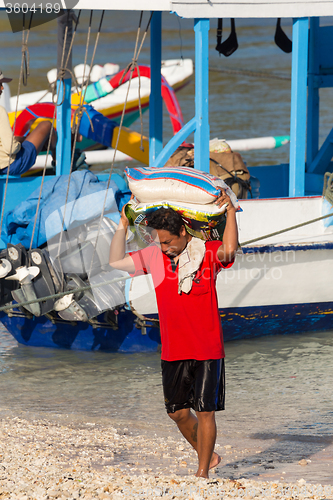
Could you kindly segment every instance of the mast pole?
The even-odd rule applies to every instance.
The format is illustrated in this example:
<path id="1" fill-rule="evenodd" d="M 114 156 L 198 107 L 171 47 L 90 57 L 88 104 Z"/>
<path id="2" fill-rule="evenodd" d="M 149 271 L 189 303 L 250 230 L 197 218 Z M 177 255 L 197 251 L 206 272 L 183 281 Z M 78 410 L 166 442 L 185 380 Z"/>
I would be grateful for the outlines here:
<path id="1" fill-rule="evenodd" d="M 194 23 L 195 39 L 195 111 L 196 127 L 194 137 L 195 148 L 194 150 L 195 168 L 209 173 L 209 139 L 210 135 L 209 122 L 208 98 L 209 90 L 209 26 L 209 19 L 195 19 Z"/>
<path id="2" fill-rule="evenodd" d="M 151 87 L 149 107 L 149 164 L 151 165 L 155 160 L 163 148 L 163 110 L 161 90 L 161 69 L 162 47 L 162 12 L 155 11 L 152 16 L 150 28 L 150 43 L 151 65 Z"/>
<path id="3" fill-rule="evenodd" d="M 305 163 L 306 141 L 307 91 L 308 51 L 308 47 L 309 31 L 308 26 L 309 22 L 308 18 L 297 18 L 293 20 L 293 33 L 292 40 L 293 44 L 292 57 L 291 108 L 290 141 L 289 191 L 289 196 L 292 197 L 304 196 L 305 190 Z"/>
<path id="4" fill-rule="evenodd" d="M 57 86 L 58 102 L 61 103 L 57 108 L 57 135 L 58 137 L 56 149 L 56 175 L 68 174 L 70 170 L 71 160 L 71 75 L 69 71 L 66 71 L 62 79 L 57 79 Z M 58 41 L 57 62 L 58 76 L 61 69 L 62 59 L 64 65 L 66 61 L 73 34 L 72 22 L 72 11 L 68 10 L 64 15 L 58 18 Z M 72 54 L 70 54 L 67 66 L 68 70 L 72 71 Z M 63 56 L 63 50 L 65 39 L 66 26 L 68 27 L 64 57 Z"/>

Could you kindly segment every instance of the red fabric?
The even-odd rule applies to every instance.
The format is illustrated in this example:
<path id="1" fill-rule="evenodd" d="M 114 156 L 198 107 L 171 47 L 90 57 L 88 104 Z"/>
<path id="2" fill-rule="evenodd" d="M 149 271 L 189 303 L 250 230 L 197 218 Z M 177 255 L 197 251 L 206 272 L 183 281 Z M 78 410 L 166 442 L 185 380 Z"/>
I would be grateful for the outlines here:
<path id="1" fill-rule="evenodd" d="M 152 275 L 155 289 L 159 314 L 162 348 L 161 360 L 171 361 L 189 359 L 203 360 L 224 358 L 225 357 L 221 321 L 218 309 L 217 296 L 215 283 L 218 272 L 223 268 L 231 267 L 233 262 L 223 266 L 217 256 L 217 251 L 222 242 L 209 240 L 206 244 L 205 256 L 193 282 L 192 288 L 189 294 L 178 294 L 178 265 L 175 273 L 172 271 L 170 258 L 163 254 L 156 244 L 130 254 L 134 262 L 136 271 L 132 276 L 146 274 L 143 269 Z"/>

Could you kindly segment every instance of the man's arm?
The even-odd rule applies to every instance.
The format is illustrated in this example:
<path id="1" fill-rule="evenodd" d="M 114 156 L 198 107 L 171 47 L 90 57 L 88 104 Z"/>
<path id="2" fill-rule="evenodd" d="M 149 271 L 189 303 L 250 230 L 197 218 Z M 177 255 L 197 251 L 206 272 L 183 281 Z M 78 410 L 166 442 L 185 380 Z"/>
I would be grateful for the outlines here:
<path id="1" fill-rule="evenodd" d="M 226 224 L 223 236 L 223 241 L 220 247 L 218 248 L 217 255 L 220 261 L 224 264 L 228 263 L 234 260 L 238 246 L 238 231 L 236 217 L 236 210 L 231 201 L 229 197 L 224 190 L 221 190 L 221 195 L 216 201 L 217 205 L 221 207 L 223 204 L 228 203 L 226 211 Z"/>
<path id="2" fill-rule="evenodd" d="M 21 144 L 13 135 L 12 129 L 11 129 L 9 120 L 8 115 L 5 109 L 0 105 L 0 115 L 1 127 L 0 134 L 2 146 L 5 152 L 10 156 L 11 149 L 13 155 L 17 154 L 21 148 Z"/>
<path id="3" fill-rule="evenodd" d="M 116 232 L 112 240 L 110 249 L 109 260 L 109 264 L 113 267 L 117 269 L 125 271 L 131 273 L 135 273 L 135 267 L 133 259 L 130 255 L 126 255 L 125 251 L 126 241 L 126 235 L 129 224 L 129 222 L 124 212 L 124 206 L 121 213 L 121 218 Z"/>

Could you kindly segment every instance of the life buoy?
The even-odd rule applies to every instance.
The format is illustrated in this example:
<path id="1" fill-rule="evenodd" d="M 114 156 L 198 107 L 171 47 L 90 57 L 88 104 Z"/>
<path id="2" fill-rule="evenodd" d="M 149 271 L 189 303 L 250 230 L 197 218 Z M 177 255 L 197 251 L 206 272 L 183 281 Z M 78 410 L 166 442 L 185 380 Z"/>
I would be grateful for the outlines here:
<path id="1" fill-rule="evenodd" d="M 39 118 L 43 118 L 48 120 L 53 118 L 55 105 L 52 103 L 36 103 L 26 108 L 18 115 L 16 119 L 14 132 L 15 136 L 24 136 L 29 130 L 32 124 L 35 120 Z"/>

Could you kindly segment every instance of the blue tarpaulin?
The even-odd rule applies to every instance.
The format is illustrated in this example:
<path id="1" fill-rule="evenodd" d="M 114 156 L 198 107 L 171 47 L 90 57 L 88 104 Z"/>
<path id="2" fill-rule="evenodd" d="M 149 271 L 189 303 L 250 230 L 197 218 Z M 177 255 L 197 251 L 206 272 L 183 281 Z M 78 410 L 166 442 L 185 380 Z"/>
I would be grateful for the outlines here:
<path id="1" fill-rule="evenodd" d="M 96 175 L 86 170 L 72 172 L 66 205 L 66 200 L 68 185 L 68 176 L 55 177 L 44 183 L 37 220 L 33 243 L 35 248 L 43 244 L 62 230 L 63 219 L 65 214 L 64 229 L 68 228 L 72 224 L 86 221 L 101 215 L 105 198 L 107 183 L 99 181 Z M 40 190 L 38 187 L 25 201 L 21 203 L 13 210 L 5 214 L 2 232 L 3 242 L 15 244 L 21 243 L 29 249 L 32 235 Z M 112 212 L 118 215 L 118 209 L 115 196 L 119 188 L 115 182 L 111 181 L 107 194 L 105 206 L 105 212 Z"/>

